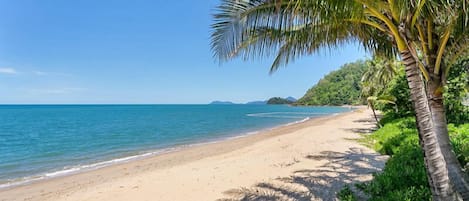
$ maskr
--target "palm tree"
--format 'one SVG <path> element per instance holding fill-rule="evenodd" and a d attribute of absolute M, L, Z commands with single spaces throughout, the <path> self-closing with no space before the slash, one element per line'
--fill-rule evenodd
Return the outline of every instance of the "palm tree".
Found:
<path fill-rule="evenodd" d="M 389 58 L 378 57 L 376 56 L 372 59 L 367 61 L 366 63 L 368 67 L 367 71 L 363 75 L 361 81 L 367 83 L 372 83 L 374 88 L 376 88 L 378 93 L 382 92 L 387 86 L 387 85 L 393 78 L 397 73 L 400 66 L 402 64 L 393 58 L 387 59 Z"/>
<path fill-rule="evenodd" d="M 388 84 L 397 73 L 400 63 L 394 58 L 390 59 L 376 56 L 372 59 L 367 61 L 366 64 L 368 67 L 367 71 L 363 75 L 361 81 L 362 86 L 361 95 L 361 99 L 366 99 L 368 106 L 372 109 L 374 117 L 377 123 L 378 127 L 381 127 L 376 114 L 375 109 L 375 103 L 384 104 L 395 104 L 395 97 L 383 94 Z"/>
<path fill-rule="evenodd" d="M 348 43 L 357 42 L 373 54 L 391 57 L 399 55 L 404 65 L 416 116 L 416 120 L 421 146 L 423 150 L 428 179 L 434 200 L 453 200 L 460 199 L 469 200 L 469 182 L 451 148 L 447 128 L 442 98 L 443 85 L 450 67 L 460 56 L 467 55 L 469 50 L 468 8 L 469 0 L 222 0 L 214 17 L 212 40 L 212 47 L 215 57 L 222 62 L 239 56 L 248 59 L 269 56 L 276 52 L 271 68 L 271 72 L 302 56 L 309 55 L 323 48 L 337 48 Z"/>

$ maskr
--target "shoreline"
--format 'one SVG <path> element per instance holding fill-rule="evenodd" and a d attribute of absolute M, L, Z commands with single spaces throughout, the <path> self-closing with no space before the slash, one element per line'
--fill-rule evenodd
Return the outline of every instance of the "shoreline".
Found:
<path fill-rule="evenodd" d="M 234 140 L 240 138 L 245 138 L 254 135 L 256 135 L 277 129 L 303 123 L 309 121 L 320 118 L 330 117 L 351 112 L 360 108 L 354 108 L 349 111 L 338 113 L 325 114 L 321 116 L 311 117 L 307 117 L 300 120 L 259 129 L 259 130 L 248 131 L 243 133 L 232 134 L 227 136 L 222 136 L 211 139 L 199 140 L 178 145 L 165 147 L 158 149 L 142 150 L 138 153 L 119 156 L 120 157 L 107 159 L 98 162 L 80 165 L 73 165 L 68 168 L 60 170 L 46 172 L 21 178 L 11 179 L 11 182 L 0 183 L 0 192 L 19 187 L 33 184 L 53 179 L 75 175 L 97 170 L 115 165 L 130 163 L 136 161 L 143 160 L 165 154 L 182 151 L 193 147 L 204 146 L 217 143 L 222 143 L 226 141 Z"/>
<path fill-rule="evenodd" d="M 87 195 L 100 195 L 101 193 L 94 192 L 94 187 L 102 186 L 106 184 L 116 185 L 122 182 L 118 180 L 126 179 L 145 178 L 147 174 L 152 174 L 157 173 L 162 177 L 160 172 L 171 170 L 177 168 L 188 168 L 193 163 L 198 163 L 202 161 L 218 157 L 231 158 L 223 155 L 230 155 L 241 150 L 248 149 L 252 149 L 253 145 L 266 143 L 265 141 L 273 140 L 275 138 L 287 137 L 293 133 L 316 126 L 320 126 L 328 122 L 347 117 L 355 116 L 352 114 L 366 110 L 362 108 L 347 112 L 310 119 L 309 120 L 289 125 L 287 124 L 268 129 L 263 129 L 257 133 L 241 136 L 234 136 L 230 138 L 216 141 L 193 145 L 186 145 L 179 149 L 168 152 L 111 165 L 97 169 L 81 172 L 74 174 L 50 178 L 18 186 L 11 187 L 4 189 L 0 189 L 0 197 L 6 197 L 0 200 L 22 200 L 28 198 L 34 200 L 61 200 L 65 199 L 78 200 L 98 200 L 93 198 L 87 199 L 81 199 L 84 197 L 67 197 L 70 195 L 82 194 L 84 188 Z M 165 189 L 171 192 L 177 189 Z M 220 160 L 210 161 L 216 163 Z M 121 185 L 117 189 L 121 189 Z"/>

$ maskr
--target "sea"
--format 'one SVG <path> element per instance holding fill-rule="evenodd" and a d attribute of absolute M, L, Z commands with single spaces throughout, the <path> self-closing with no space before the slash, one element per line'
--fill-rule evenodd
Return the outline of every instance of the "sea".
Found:
<path fill-rule="evenodd" d="M 0 188 L 6 188 L 30 182 L 99 168 L 118 163 L 177 150 L 186 147 L 219 141 L 254 134 L 258 132 L 289 124 L 301 122 L 312 118 L 341 113 L 351 109 L 343 107 L 294 107 L 286 105 L 251 105 L 235 104 L 233 105 L 0 105 Z"/>

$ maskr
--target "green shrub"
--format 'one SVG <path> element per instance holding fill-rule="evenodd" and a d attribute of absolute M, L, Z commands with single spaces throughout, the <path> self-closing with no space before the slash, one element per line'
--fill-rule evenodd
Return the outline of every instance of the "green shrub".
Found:
<path fill-rule="evenodd" d="M 339 200 L 344 201 L 356 201 L 357 199 L 353 192 L 351 190 L 349 186 L 347 184 L 342 190 L 338 192 L 337 196 Z"/>
<path fill-rule="evenodd" d="M 368 141 L 373 142 L 373 148 L 382 154 L 388 155 L 392 155 L 397 152 L 401 145 L 407 145 L 414 144 L 418 143 L 418 136 L 417 132 L 415 128 L 415 123 L 414 118 L 406 118 L 394 120 L 387 123 L 380 129 L 376 131 L 371 135 L 368 136 Z"/>
<path fill-rule="evenodd" d="M 462 103 L 469 93 L 469 58 L 463 58 L 450 68 L 450 69 L 445 86 L 443 95 L 447 121 L 450 123 L 461 124 L 469 123 L 469 106 L 464 105 Z M 387 121 L 390 119 L 395 119 L 404 117 L 413 116 L 414 112 L 410 98 L 410 92 L 404 71 L 399 71 L 397 75 L 392 79 L 387 88 L 383 93 L 384 95 L 395 97 L 395 105 L 391 104 L 377 105 L 377 109 L 384 112 L 388 115 L 388 120 L 384 119 L 383 120 Z"/>
<path fill-rule="evenodd" d="M 467 173 L 469 173 L 469 124 L 464 124 L 457 127 L 453 124 L 449 124 L 448 127 L 449 132 L 452 145 L 458 159 L 458 160 L 464 168 Z"/>
<path fill-rule="evenodd" d="M 384 115 L 389 119 L 384 119 L 386 122 L 383 127 L 366 137 L 366 141 L 376 150 L 381 153 L 391 156 L 382 172 L 374 174 L 373 180 L 367 183 L 361 183 L 356 185 L 358 189 L 362 191 L 372 200 L 431 200 L 431 192 L 429 188 L 424 164 L 423 155 L 419 143 L 418 134 L 415 125 L 415 119 L 411 117 L 397 119 L 393 119 L 388 115 Z M 452 145 L 459 161 L 467 172 L 469 168 L 469 123 L 457 126 L 450 124 L 448 125 L 449 133 Z M 345 189 L 338 195 L 342 195 L 339 200 L 348 200 L 352 197 L 350 189 Z"/>
<path fill-rule="evenodd" d="M 424 164 L 422 152 L 418 146 L 414 145 L 404 145 L 389 159 L 383 171 L 374 175 L 373 181 L 356 186 L 365 193 L 370 196 L 370 200 L 430 200 L 431 194 L 428 184 Z"/>
<path fill-rule="evenodd" d="M 414 111 L 412 107 L 412 103 L 410 97 L 410 90 L 406 78 L 405 71 L 401 70 L 389 84 L 387 88 L 383 93 L 387 95 L 395 98 L 395 105 L 385 104 L 386 105 L 381 105 L 377 108 L 385 113 L 389 113 L 398 118 L 409 116 L 414 114 Z"/>
<path fill-rule="evenodd" d="M 467 95 L 469 88 L 469 58 L 464 58 L 451 67 L 446 84 L 444 88 L 444 94 L 443 94 L 446 111 L 446 115 L 448 122 L 456 124 L 463 124 L 469 122 L 469 106 L 462 105 L 462 101 L 467 97 Z"/>

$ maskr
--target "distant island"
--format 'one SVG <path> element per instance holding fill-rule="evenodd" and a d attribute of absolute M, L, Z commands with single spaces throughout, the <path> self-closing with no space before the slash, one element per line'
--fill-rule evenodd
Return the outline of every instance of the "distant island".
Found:
<path fill-rule="evenodd" d="M 252 105 L 262 105 L 267 104 L 267 101 L 250 101 L 252 102 L 248 102 L 245 104 Z"/>
<path fill-rule="evenodd" d="M 210 103 L 208 104 L 219 105 L 228 105 L 235 104 L 235 103 L 228 101 L 213 101 Z"/>
<path fill-rule="evenodd" d="M 296 99 L 292 97 L 283 98 L 279 97 L 272 97 L 274 98 L 270 98 L 267 102 L 267 104 L 292 104 L 296 102 Z"/>
<path fill-rule="evenodd" d="M 286 97 L 285 99 L 291 101 L 291 102 L 295 102 L 298 100 L 296 98 L 289 96 L 290 97 Z"/>
<path fill-rule="evenodd" d="M 274 97 L 267 100 L 250 101 L 243 104 L 250 105 L 257 105 L 276 104 L 292 104 L 296 102 L 298 100 L 295 98 L 290 96 L 285 98 L 278 97 Z M 238 104 L 230 101 L 221 101 L 217 100 L 209 103 L 209 104 L 214 105 L 227 105 Z"/>

